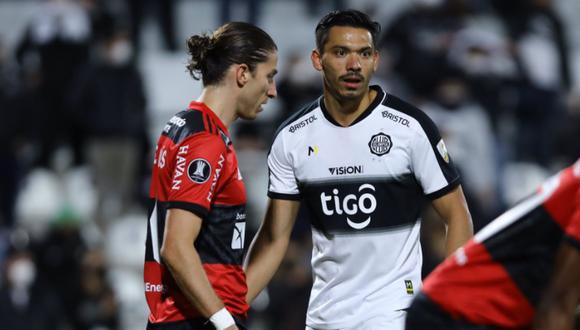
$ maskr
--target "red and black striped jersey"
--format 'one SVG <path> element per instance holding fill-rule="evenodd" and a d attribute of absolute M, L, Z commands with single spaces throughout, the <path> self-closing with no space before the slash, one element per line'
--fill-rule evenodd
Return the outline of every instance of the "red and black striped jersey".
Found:
<path fill-rule="evenodd" d="M 172 207 L 187 210 L 202 218 L 203 224 L 194 245 L 200 256 L 205 272 L 216 293 L 222 300 L 229 311 L 237 317 L 246 318 L 248 307 L 245 298 L 247 290 L 245 276 L 242 267 L 244 248 L 246 195 L 235 152 L 227 129 L 215 113 L 203 103 L 191 102 L 189 108 L 173 116 L 166 125 L 157 143 L 151 181 L 149 217 L 144 271 L 145 293 L 150 312 L 149 319 L 150 323 L 170 322 L 201 317 L 181 292 L 168 270 L 161 260 L 159 253 L 164 235 L 166 211 Z"/>
<path fill-rule="evenodd" d="M 455 254 L 446 259 L 424 282 L 424 292 L 444 310 L 454 317 L 478 324 L 510 329 L 518 329 L 530 326 L 539 300 L 550 279 L 557 251 L 562 241 L 566 240 L 580 249 L 580 159 L 576 164 L 564 170 L 546 182 L 536 193 L 502 215 L 480 231 L 463 247 L 457 250 Z"/>

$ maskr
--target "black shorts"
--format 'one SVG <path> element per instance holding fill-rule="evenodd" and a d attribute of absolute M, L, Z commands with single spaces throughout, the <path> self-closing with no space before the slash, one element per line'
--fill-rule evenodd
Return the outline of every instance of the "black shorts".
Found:
<path fill-rule="evenodd" d="M 194 319 L 181 321 L 161 323 L 154 323 L 148 322 L 146 330 L 215 330 L 213 324 L 206 319 L 202 318 L 197 318 L 199 319 Z M 246 330 L 245 322 L 236 317 L 234 317 L 235 322 L 237 327 L 241 330 Z"/>
<path fill-rule="evenodd" d="M 481 325 L 476 325 L 463 320 L 457 320 L 444 311 L 434 302 L 421 292 L 414 299 L 411 305 L 407 311 L 405 330 L 496 330 L 499 328 Z"/>

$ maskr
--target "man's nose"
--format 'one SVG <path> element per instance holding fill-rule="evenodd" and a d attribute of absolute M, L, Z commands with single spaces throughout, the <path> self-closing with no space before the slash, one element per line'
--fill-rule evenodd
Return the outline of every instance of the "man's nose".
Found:
<path fill-rule="evenodd" d="M 277 95 L 277 90 L 276 85 L 275 83 L 271 83 L 269 87 L 267 92 L 267 96 L 270 98 L 275 98 Z"/>
<path fill-rule="evenodd" d="M 361 65 L 360 56 L 357 54 L 350 54 L 347 60 L 347 70 L 352 71 L 360 71 L 361 69 Z"/>

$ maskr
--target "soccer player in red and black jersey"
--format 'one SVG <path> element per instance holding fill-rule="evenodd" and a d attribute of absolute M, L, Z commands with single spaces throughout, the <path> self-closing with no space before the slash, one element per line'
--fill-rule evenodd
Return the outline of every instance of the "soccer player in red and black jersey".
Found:
<path fill-rule="evenodd" d="M 406 330 L 422 330 L 497 329 L 572 330 L 574 325 L 574 313 L 580 298 L 580 159 L 575 164 L 565 169 L 547 181 L 536 193 L 502 215 L 480 231 L 474 238 L 448 258 L 428 276 L 424 283 L 423 292 L 415 299 L 408 312 Z"/>
<path fill-rule="evenodd" d="M 191 56 L 187 68 L 195 79 L 202 78 L 203 90 L 197 101 L 191 102 L 188 109 L 178 113 L 169 120 L 160 136 L 156 150 L 150 191 L 151 203 L 149 216 L 144 275 L 145 293 L 150 312 L 147 329 L 243 329 L 248 307 L 245 299 L 247 288 L 242 263 L 244 248 L 246 194 L 244 186 L 228 130 L 228 126 L 237 118 L 254 119 L 268 100 L 276 96 L 274 77 L 277 71 L 277 47 L 269 35 L 258 27 L 245 23 L 236 22 L 225 24 L 210 35 L 195 35 L 189 38 L 187 45 Z"/>

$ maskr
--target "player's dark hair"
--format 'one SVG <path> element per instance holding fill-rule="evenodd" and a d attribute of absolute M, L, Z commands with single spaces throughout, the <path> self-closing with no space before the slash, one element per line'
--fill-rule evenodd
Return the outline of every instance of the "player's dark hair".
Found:
<path fill-rule="evenodd" d="M 377 37 L 381 30 L 381 25 L 377 22 L 373 21 L 367 14 L 356 10 L 351 9 L 339 11 L 339 10 L 330 12 L 320 20 L 315 30 L 316 40 L 316 45 L 319 52 L 323 54 L 324 46 L 328 39 L 329 30 L 334 26 L 345 26 L 349 27 L 362 28 L 367 30 L 371 33 L 373 45 L 376 48 Z"/>
<path fill-rule="evenodd" d="M 231 22 L 223 25 L 211 34 L 192 35 L 187 41 L 187 45 L 188 51 L 191 57 L 188 61 L 187 68 L 193 78 L 197 80 L 201 78 L 204 86 L 216 84 L 221 81 L 230 65 L 235 64 L 246 64 L 253 73 L 258 63 L 266 62 L 269 54 L 277 50 L 277 46 L 273 40 L 265 31 L 251 24 L 242 22 Z"/>

